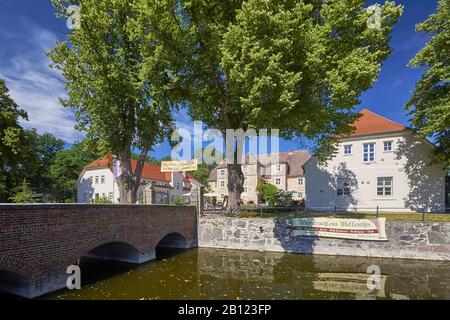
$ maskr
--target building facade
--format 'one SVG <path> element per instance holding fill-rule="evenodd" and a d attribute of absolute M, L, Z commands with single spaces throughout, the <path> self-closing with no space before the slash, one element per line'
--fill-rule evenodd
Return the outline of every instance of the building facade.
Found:
<path fill-rule="evenodd" d="M 313 157 L 305 163 L 304 168 L 308 183 L 306 187 L 306 209 L 324 211 L 335 210 L 350 211 L 354 210 L 363 211 L 376 211 L 395 212 L 409 211 L 416 212 L 445 212 L 445 173 L 441 165 L 430 165 L 430 157 L 434 147 L 430 142 L 417 136 L 412 129 L 384 118 L 364 108 L 360 113 L 361 117 L 353 124 L 355 129 L 352 135 L 341 138 L 334 156 L 331 160 L 324 164 L 320 164 L 317 159 Z"/>
<path fill-rule="evenodd" d="M 291 193 L 294 200 L 299 200 L 304 199 L 305 195 L 306 178 L 303 170 L 303 166 L 310 156 L 306 150 L 299 150 L 268 155 L 246 156 L 241 167 L 244 177 L 243 192 L 240 196 L 244 203 L 255 204 L 259 203 L 260 198 L 257 191 L 257 185 L 267 183 L 275 185 L 279 190 Z M 228 190 L 227 185 L 228 181 L 227 164 L 221 163 L 213 170 L 208 178 L 208 188 L 218 201 L 223 201 L 228 194 Z"/>
<path fill-rule="evenodd" d="M 141 186 L 138 191 L 138 199 L 139 203 L 147 204 L 154 203 L 167 203 L 177 198 L 182 198 L 184 194 L 200 183 L 189 173 L 179 172 L 171 173 L 161 172 L 160 166 L 148 163 L 144 163 L 141 180 Z M 103 198 L 107 199 L 114 203 L 119 203 L 119 190 L 118 185 L 113 173 L 113 160 L 111 155 L 107 155 L 102 159 L 96 160 L 86 166 L 81 173 L 77 183 L 77 203 L 90 203 Z M 132 170 L 136 169 L 137 161 L 132 159 Z"/>

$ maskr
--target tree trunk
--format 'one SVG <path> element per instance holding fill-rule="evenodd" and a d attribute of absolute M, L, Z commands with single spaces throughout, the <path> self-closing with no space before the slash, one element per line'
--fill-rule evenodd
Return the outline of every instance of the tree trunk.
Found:
<path fill-rule="evenodd" d="M 232 164 L 227 164 L 228 178 L 228 211 L 234 211 L 239 210 L 241 197 L 240 196 L 243 191 L 243 187 L 244 177 L 241 169 L 241 165 L 236 163 Z"/>
<path fill-rule="evenodd" d="M 137 164 L 134 172 L 132 171 L 131 160 L 131 150 L 127 150 L 122 153 L 120 158 L 121 164 L 121 174 L 117 179 L 119 190 L 119 203 L 124 204 L 136 204 L 137 200 L 137 193 L 140 185 L 143 167 L 145 162 L 144 157 L 140 157 L 137 161 Z M 147 154 L 145 151 L 142 153 Z"/>

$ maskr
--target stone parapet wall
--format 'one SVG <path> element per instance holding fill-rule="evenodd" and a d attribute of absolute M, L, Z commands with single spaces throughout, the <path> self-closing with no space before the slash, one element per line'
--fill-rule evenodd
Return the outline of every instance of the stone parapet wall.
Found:
<path fill-rule="evenodd" d="M 205 217 L 200 220 L 198 232 L 199 247 L 222 248 L 248 250 L 257 250 L 281 252 L 306 253 L 349 256 L 375 257 L 434 260 L 443 260 L 450 261 L 450 223 L 424 222 L 386 222 L 386 232 L 388 241 L 369 241 L 338 239 L 318 237 L 291 237 L 290 219 L 274 219 L 211 217 Z"/>

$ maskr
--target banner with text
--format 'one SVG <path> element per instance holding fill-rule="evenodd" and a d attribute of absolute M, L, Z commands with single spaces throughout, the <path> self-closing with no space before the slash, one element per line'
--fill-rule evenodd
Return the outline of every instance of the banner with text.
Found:
<path fill-rule="evenodd" d="M 326 217 L 310 217 L 306 218 L 292 218 L 291 221 L 292 236 L 304 236 L 323 237 L 349 239 L 360 240 L 387 241 L 385 230 L 385 218 L 380 218 L 371 220 L 367 219 L 328 218 Z"/>
<path fill-rule="evenodd" d="M 161 164 L 161 172 L 176 172 L 189 171 L 193 171 L 197 170 L 198 166 L 197 158 L 192 160 L 168 161 L 162 161 Z"/>

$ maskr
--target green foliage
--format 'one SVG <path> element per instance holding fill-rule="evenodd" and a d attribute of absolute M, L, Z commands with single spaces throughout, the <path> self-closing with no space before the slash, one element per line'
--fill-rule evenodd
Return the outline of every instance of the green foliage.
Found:
<path fill-rule="evenodd" d="M 187 106 L 192 117 L 203 121 L 207 126 L 218 129 L 225 133 L 225 129 L 278 128 L 283 136 L 317 140 L 319 148 L 315 153 L 322 158 L 328 157 L 333 150 L 337 135 L 348 133 L 353 129 L 348 125 L 356 116 L 354 109 L 362 92 L 370 88 L 378 75 L 382 62 L 392 52 L 388 44 L 393 26 L 402 12 L 402 8 L 389 1 L 382 5 L 381 30 L 368 28 L 369 15 L 363 0 L 341 1 L 250 0 L 246 1 L 163 0 L 146 2 L 141 24 L 147 22 L 158 31 L 148 35 L 145 48 L 144 75 L 150 79 L 156 74 L 166 73 L 166 79 L 159 83 L 170 96 L 166 103 Z M 242 188 L 242 174 L 237 166 L 229 169 L 229 186 L 230 205 L 235 206 Z M 155 64 L 154 57 L 155 50 L 170 66 Z"/>
<path fill-rule="evenodd" d="M 194 158 L 200 159 L 200 153 L 202 153 L 203 154 L 201 164 L 199 161 L 198 168 L 196 171 L 191 172 L 194 177 L 206 187 L 208 184 L 207 178 L 209 177 L 210 173 L 215 167 L 218 164 L 214 163 L 206 163 L 205 159 L 203 157 L 205 155 L 211 155 L 212 157 L 216 157 L 222 159 L 224 155 L 222 154 L 215 154 L 219 152 L 217 150 L 210 147 L 206 147 L 195 151 L 194 154 Z"/>
<path fill-rule="evenodd" d="M 9 91 L 4 80 L 0 78 L 0 153 L 1 165 L 4 166 L 6 161 L 11 158 L 20 153 L 21 141 L 21 135 L 22 129 L 19 124 L 19 119 L 29 120 L 27 114 L 24 110 L 20 109 L 9 95 Z"/>
<path fill-rule="evenodd" d="M 42 196 L 44 201 L 50 201 L 51 185 L 51 179 L 49 176 L 49 169 L 55 159 L 56 155 L 64 146 L 64 142 L 51 134 L 47 133 L 40 135 L 33 129 L 23 129 L 19 124 L 20 117 L 27 120 L 27 116 L 26 112 L 20 109 L 10 97 L 4 81 L 0 79 L 0 132 L 3 132 L 0 136 L 0 202 L 5 202 L 13 198 L 16 187 L 23 184 L 25 178 L 28 182 L 33 190 L 38 190 Z"/>
<path fill-rule="evenodd" d="M 93 199 L 92 202 L 94 204 L 112 204 L 112 201 L 109 199 L 105 197 L 100 197 L 97 199 Z"/>
<path fill-rule="evenodd" d="M 146 42 L 145 37 L 151 33 L 151 26 L 140 21 L 140 8 L 145 0 L 106 0 L 102 1 L 92 0 L 83 0 L 81 8 L 81 26 L 66 37 L 67 41 L 59 42 L 48 54 L 52 61 L 52 66 L 61 72 L 66 81 L 67 98 L 61 100 L 64 106 L 75 111 L 78 129 L 86 131 L 88 137 L 97 141 L 103 153 L 110 152 L 117 155 L 122 162 L 122 174 L 118 180 L 122 202 L 134 203 L 141 176 L 141 169 L 147 155 L 155 144 L 162 142 L 173 129 L 172 116 L 169 107 L 158 100 L 161 88 L 157 85 L 161 74 L 156 73 L 145 78 L 141 77 L 143 64 L 142 49 Z M 53 0 L 58 15 L 67 16 L 67 7 L 72 1 Z M 138 166 L 132 173 L 131 162 L 132 151 L 139 153 Z M 151 57 L 156 65 L 162 63 L 156 54 Z"/>
<path fill-rule="evenodd" d="M 27 120 L 27 113 L 18 107 L 18 106 L 9 95 L 9 91 L 4 80 L 0 78 L 0 202 L 6 202 L 12 194 L 11 191 L 15 187 L 14 178 L 16 171 L 18 159 L 21 157 L 25 138 L 23 130 L 18 122 L 21 119 Z M 22 179 L 18 182 L 21 183 Z"/>
<path fill-rule="evenodd" d="M 71 149 L 62 150 L 57 153 L 54 161 L 49 170 L 49 176 L 51 183 L 52 195 L 55 201 L 60 202 L 76 202 L 77 190 L 77 180 L 83 168 L 89 163 L 101 157 L 101 155 L 89 149 L 88 150 L 82 142 L 73 144 Z"/>
<path fill-rule="evenodd" d="M 33 203 L 37 202 L 38 197 L 36 193 L 31 189 L 27 181 L 23 180 L 22 185 L 16 188 L 16 193 L 9 199 L 14 203 Z"/>
<path fill-rule="evenodd" d="M 185 205 L 185 203 L 182 198 L 178 197 L 177 197 L 172 200 L 170 202 L 171 205 L 175 205 L 180 206 Z"/>
<path fill-rule="evenodd" d="M 440 0 L 438 4 L 437 12 L 433 14 L 426 20 L 415 27 L 418 32 L 424 32 L 432 37 L 427 43 L 410 62 L 409 65 L 413 67 L 425 67 L 426 69 L 421 78 L 417 83 L 414 92 L 405 107 L 409 110 L 412 117 L 412 123 L 423 137 L 430 137 L 434 138 L 437 144 L 434 156 L 434 162 L 443 164 L 444 167 L 450 167 L 450 0 Z"/>
<path fill-rule="evenodd" d="M 268 202 L 270 206 L 274 206 L 275 205 L 280 201 L 281 197 L 280 193 L 277 187 L 271 184 L 258 184 L 256 189 L 259 193 L 260 191 L 261 199 L 262 200 Z"/>

